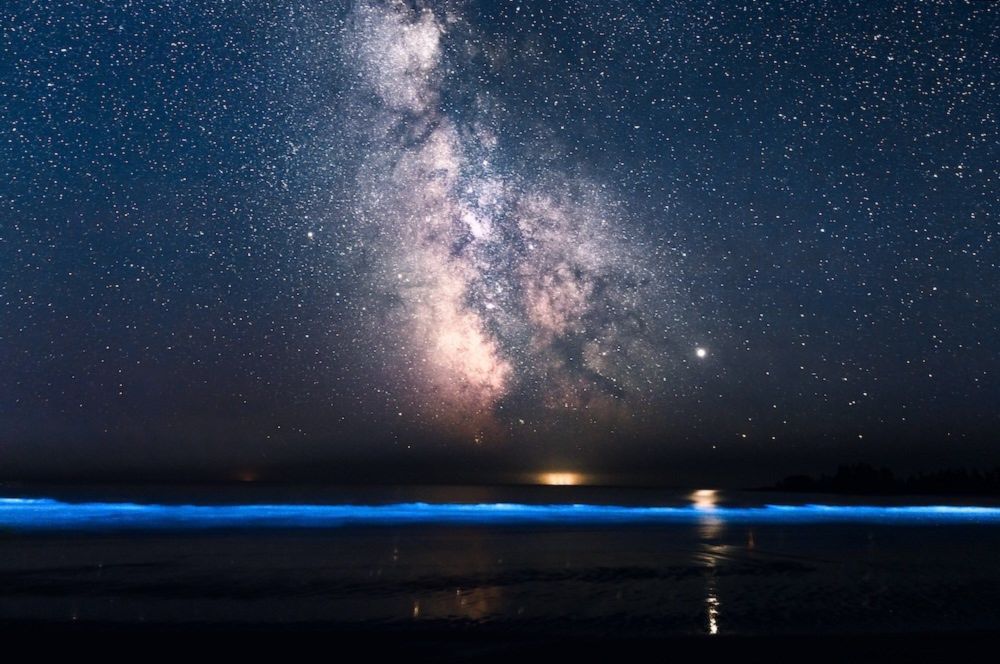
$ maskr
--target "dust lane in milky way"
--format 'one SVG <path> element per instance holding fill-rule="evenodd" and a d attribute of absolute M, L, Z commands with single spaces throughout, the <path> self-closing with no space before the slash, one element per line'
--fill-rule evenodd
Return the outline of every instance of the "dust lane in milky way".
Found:
<path fill-rule="evenodd" d="M 358 178 L 385 254 L 372 278 L 395 302 L 382 333 L 391 338 L 388 362 L 403 387 L 407 413 L 431 427 L 479 441 L 503 437 L 540 418 L 562 412 L 581 422 L 607 424 L 633 415 L 667 381 L 648 301 L 667 280 L 642 255 L 641 240 L 602 198 L 602 186 L 552 171 L 531 182 L 517 176 L 514 164 L 502 169 L 504 128 L 492 126 L 485 117 L 456 119 L 442 107 L 442 92 L 448 81 L 445 41 L 467 28 L 459 16 L 406 6 L 369 3 L 357 7 L 345 47 L 364 83 L 360 92 L 377 98 L 378 115 L 371 120 L 372 144 L 378 147 Z"/>

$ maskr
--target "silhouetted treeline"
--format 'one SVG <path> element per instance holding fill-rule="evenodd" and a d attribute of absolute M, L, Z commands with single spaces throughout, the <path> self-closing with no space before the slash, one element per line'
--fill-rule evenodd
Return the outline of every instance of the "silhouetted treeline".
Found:
<path fill-rule="evenodd" d="M 960 469 L 949 469 L 928 473 L 922 473 L 903 478 L 896 477 L 890 469 L 861 463 L 840 466 L 834 475 L 823 475 L 818 478 L 804 475 L 789 476 L 768 489 L 784 491 L 807 492 L 877 494 L 1000 494 L 1000 467 L 987 471 Z"/>

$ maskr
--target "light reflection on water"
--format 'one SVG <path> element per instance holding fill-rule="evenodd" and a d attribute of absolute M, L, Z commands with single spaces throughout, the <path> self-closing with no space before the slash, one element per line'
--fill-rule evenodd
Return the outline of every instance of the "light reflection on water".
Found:
<path fill-rule="evenodd" d="M 712 489 L 701 489 L 693 492 L 690 496 L 690 500 L 695 508 L 701 510 L 713 510 L 718 507 L 719 491 Z"/>

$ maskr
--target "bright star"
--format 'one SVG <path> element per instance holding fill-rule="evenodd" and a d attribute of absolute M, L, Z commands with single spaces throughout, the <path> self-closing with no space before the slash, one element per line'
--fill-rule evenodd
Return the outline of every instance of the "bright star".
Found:
<path fill-rule="evenodd" d="M 695 353 L 698 358 L 704 358 L 707 356 L 708 352 L 704 347 L 698 347 L 695 349 Z"/>

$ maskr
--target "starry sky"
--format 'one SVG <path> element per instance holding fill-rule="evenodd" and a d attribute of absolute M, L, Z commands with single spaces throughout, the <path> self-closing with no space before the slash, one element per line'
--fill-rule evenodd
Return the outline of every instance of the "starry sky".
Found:
<path fill-rule="evenodd" d="M 654 475 L 662 481 L 772 479 L 783 473 L 862 459 L 908 469 L 940 465 L 995 466 L 1000 422 L 1000 180 L 1000 2 L 419 0 L 12 2 L 0 7 L 0 466 L 3 477 L 490 478 L 519 469 L 552 468 Z"/>

